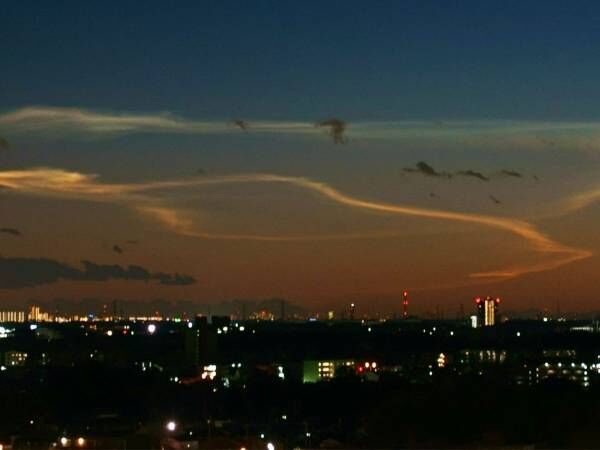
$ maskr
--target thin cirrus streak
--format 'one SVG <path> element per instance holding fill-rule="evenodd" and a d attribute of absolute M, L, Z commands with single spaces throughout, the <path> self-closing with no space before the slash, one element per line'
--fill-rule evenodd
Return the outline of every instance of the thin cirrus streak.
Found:
<path fill-rule="evenodd" d="M 546 214 L 536 217 L 539 219 L 548 219 L 566 216 L 575 213 L 592 205 L 595 203 L 600 201 L 600 188 L 596 187 L 570 195 L 565 198 L 560 200 L 554 204 Z"/>
<path fill-rule="evenodd" d="M 568 214 L 585 208 L 600 200 L 600 188 L 595 188 L 590 190 L 576 194 L 568 198 L 566 202 L 563 205 L 562 209 L 560 209 L 559 214 L 562 215 Z"/>
<path fill-rule="evenodd" d="M 201 231 L 194 227 L 193 220 L 186 218 L 184 213 L 179 210 L 155 205 L 156 206 L 139 206 L 134 208 L 139 212 L 155 219 L 166 227 L 179 234 L 184 236 L 195 237 L 214 240 L 240 240 L 274 242 L 287 242 L 320 241 L 366 239 L 383 238 L 399 236 L 402 232 L 384 231 L 376 231 L 364 233 L 323 234 L 317 235 L 292 235 L 280 236 L 249 234 L 227 234 Z"/>
<path fill-rule="evenodd" d="M 349 239 L 368 235 L 302 236 L 235 235 L 205 233 L 195 229 L 192 221 L 176 210 L 162 204 L 161 200 L 148 195 L 151 191 L 158 190 L 198 187 L 207 185 L 241 183 L 283 183 L 306 189 L 335 202 L 355 209 L 476 224 L 509 232 L 526 240 L 537 252 L 554 256 L 548 260 L 527 265 L 514 266 L 500 270 L 472 273 L 470 277 L 480 279 L 504 279 L 513 278 L 524 274 L 549 270 L 592 256 L 590 251 L 561 244 L 541 232 L 532 224 L 521 220 L 484 215 L 415 207 L 364 200 L 347 195 L 324 183 L 305 178 L 267 174 L 252 174 L 130 184 L 105 184 L 98 182 L 96 175 L 89 175 L 57 169 L 40 168 L 28 170 L 0 172 L 0 184 L 17 191 L 38 195 L 76 197 L 99 201 L 121 202 L 143 214 L 152 216 L 169 229 L 180 234 L 211 239 L 243 239 L 263 241 L 282 241 L 328 239 Z M 370 237 L 377 237 L 376 232 Z"/>
<path fill-rule="evenodd" d="M 548 149 L 566 149 L 583 151 L 597 156 L 600 145 L 600 122 L 573 122 L 486 120 L 432 120 L 380 122 L 352 122 L 347 128 L 345 122 L 337 119 L 322 121 L 222 120 L 196 120 L 165 112 L 138 113 L 124 112 L 117 113 L 72 107 L 31 106 L 0 114 L 0 131 L 29 135 L 57 135 L 63 138 L 67 135 L 76 136 L 80 135 L 109 136 L 133 133 L 157 134 L 161 133 L 182 134 L 239 134 L 241 130 L 270 134 L 309 135 L 315 136 L 322 135 L 324 130 L 315 125 L 323 124 L 330 133 L 335 130 L 335 124 L 343 124 L 342 134 L 333 140 L 340 143 L 348 138 L 352 140 L 383 140 L 398 141 L 415 145 L 420 143 L 443 142 L 447 146 L 499 148 L 513 148 L 537 150 Z"/>
<path fill-rule="evenodd" d="M 203 121 L 186 119 L 169 113 L 139 114 L 125 113 L 119 114 L 100 112 L 79 108 L 70 108 L 33 106 L 0 115 L 0 127 L 16 132 L 24 133 L 38 132 L 38 133 L 59 131 L 64 134 L 64 132 L 102 134 L 147 133 L 215 134 L 222 133 L 239 133 L 239 127 L 232 122 L 222 121 Z M 280 122 L 266 121 L 256 121 L 248 124 L 247 128 L 258 132 L 287 133 L 305 133 L 316 134 L 322 132 L 315 128 L 314 123 L 284 121 Z"/>

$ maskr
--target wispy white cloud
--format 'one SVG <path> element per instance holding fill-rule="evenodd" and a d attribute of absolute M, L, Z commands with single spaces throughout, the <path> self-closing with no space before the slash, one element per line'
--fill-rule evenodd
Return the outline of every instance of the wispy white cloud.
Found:
<path fill-rule="evenodd" d="M 239 133 L 239 126 L 230 121 L 206 121 L 190 120 L 168 113 L 139 114 L 127 113 L 110 113 L 78 108 L 65 108 L 36 106 L 24 108 L 0 115 L 0 128 L 9 132 L 22 133 L 52 133 L 75 134 L 89 133 L 99 135 L 103 134 L 150 133 L 207 134 L 230 133 Z M 312 123 L 295 122 L 251 121 L 244 122 L 249 130 L 257 132 L 272 133 L 302 133 L 319 134 Z"/>
<path fill-rule="evenodd" d="M 414 145 L 429 144 L 443 144 L 446 149 L 479 149 L 498 150 L 511 149 L 541 151 L 546 150 L 562 150 L 575 151 L 595 155 L 600 154 L 600 122 L 589 121 L 585 122 L 567 121 L 518 121 L 496 120 L 465 120 L 463 121 L 423 121 L 363 122 L 353 123 L 347 134 L 350 139 L 358 139 L 400 142 Z"/>

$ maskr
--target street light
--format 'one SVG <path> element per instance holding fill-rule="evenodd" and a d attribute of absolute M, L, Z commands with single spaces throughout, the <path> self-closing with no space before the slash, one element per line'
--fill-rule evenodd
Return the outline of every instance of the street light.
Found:
<path fill-rule="evenodd" d="M 175 421 L 168 421 L 166 425 L 166 429 L 170 432 L 172 432 L 176 430 L 177 426 Z"/>

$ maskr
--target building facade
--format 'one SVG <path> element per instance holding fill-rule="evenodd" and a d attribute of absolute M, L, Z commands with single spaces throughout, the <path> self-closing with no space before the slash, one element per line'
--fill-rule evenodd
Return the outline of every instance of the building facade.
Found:
<path fill-rule="evenodd" d="M 494 298 L 490 296 L 484 297 L 486 298 L 478 297 L 475 299 L 477 310 L 477 327 L 488 326 L 494 326 L 498 321 L 498 307 L 500 302 L 500 298 Z"/>
<path fill-rule="evenodd" d="M 25 311 L 0 311 L 0 323 L 20 323 L 25 322 Z"/>

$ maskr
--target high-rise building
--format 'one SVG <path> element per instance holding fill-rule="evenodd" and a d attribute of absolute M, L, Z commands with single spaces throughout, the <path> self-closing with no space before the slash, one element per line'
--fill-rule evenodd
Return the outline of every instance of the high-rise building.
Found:
<path fill-rule="evenodd" d="M 19 323 L 25 322 L 25 315 L 24 311 L 0 311 L 0 323 L 8 323 L 12 322 Z"/>
<path fill-rule="evenodd" d="M 341 373 L 345 370 L 349 370 L 352 374 L 355 372 L 355 362 L 352 360 L 326 360 L 322 361 L 312 360 L 305 360 L 303 364 L 303 383 L 311 383 L 320 381 L 333 379 L 333 378 Z"/>
<path fill-rule="evenodd" d="M 7 351 L 4 355 L 4 364 L 7 366 L 24 366 L 26 362 L 28 355 L 27 353 L 19 351 Z"/>
<path fill-rule="evenodd" d="M 403 303 L 402 301 L 403 307 L 403 319 L 407 319 L 408 317 L 408 310 L 409 302 L 408 295 L 408 291 L 404 291 L 403 294 Z"/>
<path fill-rule="evenodd" d="M 478 297 L 475 300 L 477 308 L 477 327 L 486 326 L 494 326 L 497 322 L 498 306 L 500 302 L 500 298 L 494 298 L 490 296 L 484 297 L 486 298 Z"/>
<path fill-rule="evenodd" d="M 29 309 L 27 316 L 27 320 L 31 322 L 47 322 L 52 321 L 53 317 L 47 312 L 43 312 L 39 306 L 31 305 Z"/>
<path fill-rule="evenodd" d="M 471 315 L 469 319 L 470 319 L 470 323 L 472 328 L 478 328 L 478 316 L 476 315 Z"/>
<path fill-rule="evenodd" d="M 28 314 L 28 320 L 31 321 L 35 322 L 39 321 L 40 311 L 40 307 L 36 306 L 30 306 Z"/>
<path fill-rule="evenodd" d="M 546 362 L 542 365 L 539 365 L 536 369 L 536 382 L 540 383 L 548 380 L 557 379 L 567 380 L 580 385 L 585 388 L 589 387 L 590 383 L 590 378 L 588 374 L 588 367 L 586 363 L 564 362 Z"/>

